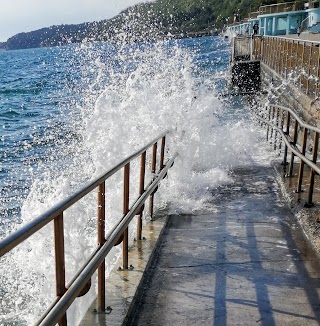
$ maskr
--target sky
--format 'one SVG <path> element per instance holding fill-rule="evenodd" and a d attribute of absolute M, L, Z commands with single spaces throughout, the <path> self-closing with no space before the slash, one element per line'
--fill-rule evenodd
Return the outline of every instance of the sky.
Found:
<path fill-rule="evenodd" d="M 53 0 L 0 0 L 0 42 L 6 41 L 10 37 L 21 32 L 27 32 L 54 25 L 67 24 L 74 24 L 111 18 L 127 7 L 139 3 L 149 1 L 147 0 Z"/>

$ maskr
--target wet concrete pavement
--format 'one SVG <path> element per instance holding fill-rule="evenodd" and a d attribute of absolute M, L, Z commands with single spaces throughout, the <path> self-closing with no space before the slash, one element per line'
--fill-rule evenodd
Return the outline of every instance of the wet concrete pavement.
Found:
<path fill-rule="evenodd" d="M 214 213 L 199 215 L 171 216 L 157 257 L 149 272 L 148 281 L 144 283 L 143 294 L 140 298 L 139 309 L 129 317 L 128 325 L 320 325 L 320 267 L 317 257 L 306 240 L 290 209 L 281 197 L 272 167 L 241 168 L 234 172 L 235 183 L 213 191 L 213 199 L 211 205 L 216 208 Z"/>

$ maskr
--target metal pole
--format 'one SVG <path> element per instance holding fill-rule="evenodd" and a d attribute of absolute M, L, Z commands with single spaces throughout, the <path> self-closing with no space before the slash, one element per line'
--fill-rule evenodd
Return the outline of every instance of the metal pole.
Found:
<path fill-rule="evenodd" d="M 311 168 L 310 176 L 308 200 L 306 204 L 306 207 L 310 207 L 313 206 L 312 200 L 314 187 L 315 171 L 312 169 Z M 318 149 L 319 134 L 316 132 L 315 131 L 313 149 L 312 156 L 312 160 L 316 165 Z"/>
<path fill-rule="evenodd" d="M 144 191 L 145 178 L 145 174 L 146 156 L 146 152 L 144 152 L 143 154 L 142 152 L 140 163 L 140 179 L 139 190 L 139 194 L 142 195 Z M 142 219 L 144 207 L 144 204 L 141 209 L 138 217 L 137 226 L 137 240 L 141 240 L 142 238 Z"/>
<path fill-rule="evenodd" d="M 315 90 L 314 98 L 317 98 L 319 89 L 319 78 L 320 62 L 320 47 L 319 47 L 317 59 L 316 81 Z"/>
<path fill-rule="evenodd" d="M 275 117 L 276 119 L 275 124 L 277 128 L 279 125 L 279 110 L 276 106 L 275 111 L 276 111 L 275 114 L 276 112 Z M 278 132 L 277 130 L 279 129 L 276 129 L 275 132 L 274 146 L 274 150 L 278 149 L 277 148 L 277 140 Z"/>
<path fill-rule="evenodd" d="M 124 168 L 124 172 L 123 193 L 123 213 L 124 215 L 128 213 L 129 209 L 129 192 L 130 172 L 130 163 L 127 163 Z M 128 227 L 127 227 L 124 232 L 123 247 L 123 251 L 122 255 L 123 261 L 123 269 L 128 269 Z"/>
<path fill-rule="evenodd" d="M 156 167 L 157 151 L 157 144 L 156 142 L 153 146 L 152 150 L 152 154 L 151 171 L 154 175 L 156 171 Z M 154 201 L 154 193 L 156 192 L 154 192 L 150 195 L 149 208 L 149 213 L 152 220 L 153 215 Z"/>
<path fill-rule="evenodd" d="M 306 84 L 307 82 L 306 89 L 306 93 L 308 96 L 309 92 L 309 84 L 311 83 L 309 83 L 311 75 L 310 73 L 311 71 L 311 61 L 312 53 L 313 43 L 310 47 L 309 45 L 309 53 L 307 69 L 307 77 Z"/>
<path fill-rule="evenodd" d="M 289 54 L 289 45 L 290 43 L 287 39 L 286 41 L 286 48 L 285 63 L 285 74 L 284 72 L 285 79 L 287 79 L 288 69 L 289 69 L 288 66 L 288 60 L 290 55 Z"/>
<path fill-rule="evenodd" d="M 279 108 L 280 112 L 280 128 L 283 132 L 284 120 L 284 111 Z M 281 154 L 282 142 L 283 140 L 281 134 L 280 136 L 279 147 L 280 153 L 279 151 L 279 155 Z"/>
<path fill-rule="evenodd" d="M 297 141 L 298 131 L 297 133 L 298 129 L 298 122 L 295 118 L 294 122 L 294 126 L 293 139 L 293 145 L 295 146 Z M 289 176 L 292 176 L 293 172 L 294 159 L 295 155 L 292 151 L 291 156 L 289 170 Z"/>
<path fill-rule="evenodd" d="M 165 150 L 166 136 L 163 136 L 162 139 L 161 144 L 161 148 L 160 163 L 160 170 L 162 170 L 164 166 L 164 158 Z"/>
<path fill-rule="evenodd" d="M 65 278 L 65 261 L 64 240 L 63 212 L 54 219 L 54 235 L 55 257 L 56 281 L 56 294 L 58 298 L 62 297 L 66 291 Z M 67 326 L 67 317 L 65 313 L 62 318 L 58 321 L 59 326 Z"/>
<path fill-rule="evenodd" d="M 98 190 L 98 245 L 100 249 L 105 243 L 105 181 L 99 185 Z M 105 311 L 105 259 L 98 268 L 98 290 L 97 305 L 98 312 L 102 312 Z"/>
<path fill-rule="evenodd" d="M 287 112 L 286 125 L 286 129 L 285 134 L 288 135 L 289 135 L 290 123 L 290 112 Z M 288 148 L 286 144 L 285 143 L 284 156 L 283 161 L 283 165 L 286 166 L 287 164 L 287 158 Z"/>
<path fill-rule="evenodd" d="M 298 180 L 296 192 L 298 193 L 301 192 L 302 183 L 304 168 L 304 164 L 305 164 L 301 159 L 300 161 L 299 172 L 298 176 Z M 307 133 L 308 131 L 306 127 L 305 127 L 303 131 L 302 147 L 301 150 L 302 155 L 304 155 L 305 157 L 307 139 Z"/>
<path fill-rule="evenodd" d="M 303 69 L 304 67 L 305 48 L 305 44 L 304 41 L 301 45 L 302 49 L 301 56 L 301 63 L 300 63 L 301 65 L 299 71 L 300 71 L 299 84 L 300 88 L 303 88 L 303 82 L 302 80 L 303 76 L 301 72 L 305 69 Z"/>
<path fill-rule="evenodd" d="M 275 128 L 271 127 L 270 138 L 270 143 L 272 146 L 273 137 L 273 133 L 274 129 Z M 272 114 L 271 118 L 272 124 L 274 123 L 275 109 L 276 108 L 272 107 Z"/>
<path fill-rule="evenodd" d="M 268 118 L 268 122 L 272 121 L 271 120 L 271 107 L 269 106 Z M 267 128 L 267 134 L 266 139 L 268 142 L 269 138 L 269 130 L 270 128 L 268 123 Z"/>

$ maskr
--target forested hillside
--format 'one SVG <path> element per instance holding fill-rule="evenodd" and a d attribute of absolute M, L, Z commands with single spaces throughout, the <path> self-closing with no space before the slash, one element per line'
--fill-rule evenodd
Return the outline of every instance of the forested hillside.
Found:
<path fill-rule="evenodd" d="M 201 32 L 219 30 L 226 24 L 231 23 L 235 15 L 241 19 L 245 18 L 250 11 L 254 11 L 258 9 L 260 5 L 270 4 L 286 1 L 254 0 L 157 0 L 153 2 L 142 3 L 128 8 L 112 19 L 89 23 L 85 23 L 77 25 L 64 25 L 47 27 L 36 31 L 25 33 L 20 33 L 10 38 L 3 46 L 7 49 L 15 49 L 62 45 L 72 42 L 80 42 L 84 40 L 116 41 L 120 38 L 129 41 L 134 41 L 144 39 L 156 39 L 166 37 L 170 35 L 181 37 L 187 34 Z"/>

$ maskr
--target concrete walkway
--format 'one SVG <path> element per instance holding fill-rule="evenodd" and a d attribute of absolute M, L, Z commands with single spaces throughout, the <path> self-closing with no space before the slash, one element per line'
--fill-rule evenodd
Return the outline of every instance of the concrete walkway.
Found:
<path fill-rule="evenodd" d="M 315 255 L 305 240 L 299 227 L 294 221 L 294 217 L 279 194 L 272 167 L 238 169 L 235 173 L 235 184 L 219 189 L 213 193 L 213 203 L 217 208 L 216 212 L 205 215 L 193 216 L 172 216 L 162 242 L 158 257 L 151 269 L 148 281 L 144 286 L 144 293 L 140 300 L 139 308 L 135 315 L 130 316 L 128 325 L 279 325 L 320 325 L 320 265 Z"/>

